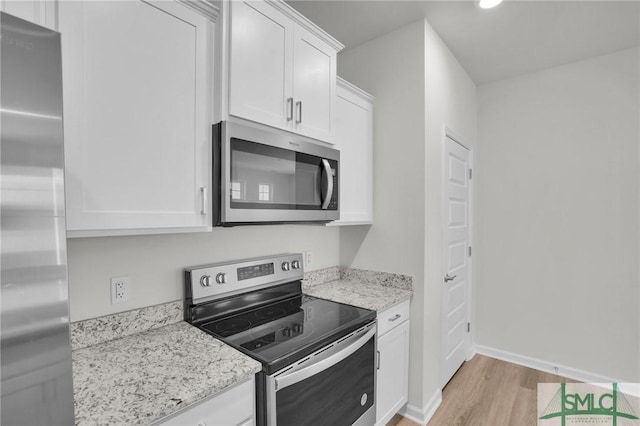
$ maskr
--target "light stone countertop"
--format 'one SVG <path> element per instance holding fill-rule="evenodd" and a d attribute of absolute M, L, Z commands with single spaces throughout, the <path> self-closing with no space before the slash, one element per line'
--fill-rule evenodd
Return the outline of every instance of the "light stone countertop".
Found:
<path fill-rule="evenodd" d="M 186 322 L 183 321 L 79 349 L 73 350 L 73 372 L 76 425 L 144 425 L 152 423 L 185 407 L 217 393 L 232 385 L 251 378 L 261 369 L 260 363 L 228 346 Z"/>
<path fill-rule="evenodd" d="M 153 423 L 188 406 L 250 378 L 261 369 L 261 364 L 182 320 L 182 302 L 177 301 L 78 322 L 71 324 L 75 413 L 77 426 L 126 424 L 131 425 L 145 425 Z M 310 295 L 374 310 L 379 312 L 410 298 L 412 294 L 412 278 L 404 275 L 332 267 L 307 273 L 303 282 L 303 291 Z"/>
<path fill-rule="evenodd" d="M 311 277 L 305 280 L 303 287 L 303 292 L 310 295 L 338 302 L 352 305 L 381 312 L 410 298 L 413 294 L 411 277 L 400 275 L 352 269 L 347 269 L 340 272 L 342 278 L 327 282 L 321 282 L 324 276 L 336 277 L 334 273 L 328 274 L 326 270 L 319 272 L 320 278 Z"/>
<path fill-rule="evenodd" d="M 184 318 L 182 300 L 141 308 L 77 322 L 71 323 L 71 339 L 72 349 L 75 350 L 120 338 L 163 327 L 167 325 L 179 322 Z"/>

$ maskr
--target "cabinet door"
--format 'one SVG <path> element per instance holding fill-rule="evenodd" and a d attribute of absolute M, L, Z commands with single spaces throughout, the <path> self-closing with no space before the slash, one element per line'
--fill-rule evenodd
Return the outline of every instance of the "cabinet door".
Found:
<path fill-rule="evenodd" d="M 187 408 L 179 413 L 168 419 L 159 423 L 159 425 L 166 426 L 253 426 L 255 422 L 255 383 L 253 378 L 247 381 L 221 393 L 208 400 Z"/>
<path fill-rule="evenodd" d="M 56 31 L 58 31 L 57 8 L 57 0 L 0 0 L 0 10 L 20 18 Z"/>
<path fill-rule="evenodd" d="M 379 367 L 377 374 L 376 425 L 384 426 L 402 407 L 408 401 L 408 366 L 409 344 L 409 321 L 406 321 L 378 339 Z"/>
<path fill-rule="evenodd" d="M 203 16 L 175 2 L 109 1 L 62 1 L 60 5 L 60 28 L 62 33 L 67 214 L 69 236 L 164 232 L 171 228 L 175 230 L 206 229 L 210 221 L 210 208 L 205 196 L 210 184 L 211 96 L 210 83 L 210 22 Z"/>
<path fill-rule="evenodd" d="M 337 96 L 336 133 L 336 148 L 340 150 L 340 219 L 335 225 L 366 224 L 372 223 L 372 194 L 373 190 L 372 177 L 372 147 L 373 105 L 370 101 L 339 86 Z"/>
<path fill-rule="evenodd" d="M 327 142 L 334 143 L 334 123 L 336 103 L 336 51 L 316 36 L 300 26 L 295 26 L 294 50 L 293 86 L 294 102 L 294 130 L 298 133 Z"/>
<path fill-rule="evenodd" d="M 293 23 L 286 17 L 264 1 L 232 1 L 231 6 L 229 96 L 229 114 L 280 128 L 286 128 L 291 125 L 293 101 L 291 84 Z"/>

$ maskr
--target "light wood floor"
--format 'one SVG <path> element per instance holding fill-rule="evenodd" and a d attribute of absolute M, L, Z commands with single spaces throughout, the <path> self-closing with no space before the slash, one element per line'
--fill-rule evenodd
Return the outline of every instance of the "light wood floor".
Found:
<path fill-rule="evenodd" d="M 443 400 L 428 424 L 430 426 L 534 426 L 538 423 L 536 419 L 537 403 L 537 383 L 575 382 L 573 380 L 510 363 L 479 355 L 475 355 L 471 361 L 465 362 L 443 390 Z M 420 426 L 416 423 L 396 415 L 386 426 Z"/>

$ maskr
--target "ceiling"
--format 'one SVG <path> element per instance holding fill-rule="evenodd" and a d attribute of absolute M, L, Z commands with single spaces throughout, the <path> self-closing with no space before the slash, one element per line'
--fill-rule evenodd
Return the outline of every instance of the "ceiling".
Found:
<path fill-rule="evenodd" d="M 493 10 L 480 9 L 474 1 L 372 0 L 286 0 L 289 4 L 344 44 L 347 49 L 358 45 L 425 17 L 444 41 L 474 81 L 478 84 L 499 80 L 618 51 L 640 45 L 640 0 L 614 1 L 525 1 L 507 0 Z"/>

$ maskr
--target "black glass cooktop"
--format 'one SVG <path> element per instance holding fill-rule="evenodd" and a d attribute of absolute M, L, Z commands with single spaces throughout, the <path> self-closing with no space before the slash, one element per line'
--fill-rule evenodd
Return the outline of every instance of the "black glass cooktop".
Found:
<path fill-rule="evenodd" d="M 269 374 L 311 353 L 334 340 L 338 339 L 365 324 L 375 319 L 376 315 L 374 311 L 300 294 L 288 299 L 259 307 L 217 320 L 201 324 L 200 328 L 262 362 L 264 371 Z"/>

